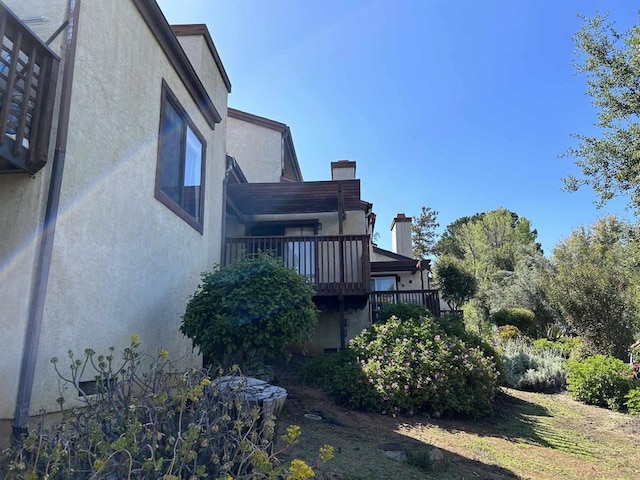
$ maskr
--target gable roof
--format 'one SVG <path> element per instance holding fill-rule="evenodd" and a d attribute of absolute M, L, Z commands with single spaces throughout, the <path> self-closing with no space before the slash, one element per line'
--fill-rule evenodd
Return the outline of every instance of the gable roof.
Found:
<path fill-rule="evenodd" d="M 375 253 L 389 258 L 391 260 L 385 261 L 371 261 L 371 273 L 390 272 L 410 271 L 415 273 L 420 270 L 430 270 L 430 260 L 426 259 L 417 260 L 411 257 L 409 257 L 374 246 L 372 251 Z"/>
<path fill-rule="evenodd" d="M 202 35 L 209 50 L 214 59 L 214 61 L 222 77 L 228 92 L 231 93 L 231 83 L 211 36 L 206 24 L 183 24 L 181 25 L 172 25 L 171 28 L 176 36 L 195 36 Z"/>
<path fill-rule="evenodd" d="M 229 107 L 227 111 L 227 115 L 232 118 L 276 131 L 280 132 L 284 141 L 285 155 L 285 159 L 284 171 L 291 174 L 292 178 L 285 177 L 285 180 L 290 180 L 302 182 L 303 178 L 297 157 L 290 129 L 286 124 L 263 117 Z"/>
<path fill-rule="evenodd" d="M 194 101 L 199 108 L 211 129 L 215 129 L 215 124 L 219 123 L 222 119 L 214 104 L 173 31 L 156 2 L 147 0 L 132 0 L 139 12 L 182 81 Z"/>

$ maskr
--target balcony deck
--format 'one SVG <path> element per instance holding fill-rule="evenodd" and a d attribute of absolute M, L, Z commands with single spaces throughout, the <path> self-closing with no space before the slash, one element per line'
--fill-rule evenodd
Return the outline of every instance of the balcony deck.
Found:
<path fill-rule="evenodd" d="M 397 290 L 375 291 L 371 292 L 371 300 L 372 321 L 376 323 L 380 309 L 387 305 L 401 303 L 407 303 L 420 305 L 425 307 L 436 317 L 440 317 L 441 313 L 440 309 L 439 290 L 429 289 L 431 290 Z"/>
<path fill-rule="evenodd" d="M 368 296 L 370 292 L 369 236 L 365 235 L 336 235 L 332 236 L 289 236 L 227 238 L 223 264 L 228 265 L 244 255 L 250 255 L 259 252 L 270 252 L 282 260 L 284 265 L 291 267 L 309 279 L 314 284 L 317 297 L 330 296 Z"/>
<path fill-rule="evenodd" d="M 59 58 L 10 10 L 0 1 L 0 173 L 25 173 L 34 174 L 46 164 L 48 153 L 58 72 Z"/>

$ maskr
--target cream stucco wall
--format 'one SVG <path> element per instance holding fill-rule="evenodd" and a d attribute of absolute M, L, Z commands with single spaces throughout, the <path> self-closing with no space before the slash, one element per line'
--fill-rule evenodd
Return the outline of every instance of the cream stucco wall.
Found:
<path fill-rule="evenodd" d="M 31 410 L 51 409 L 58 394 L 57 381 L 48 359 L 54 356 L 64 358 L 69 349 L 81 354 L 85 347 L 104 352 L 110 345 L 120 349 L 127 345 L 131 334 L 138 333 L 144 342 L 142 349 L 152 353 L 163 347 L 177 358 L 191 351 L 191 344 L 177 330 L 188 299 L 198 285 L 200 274 L 219 262 L 221 242 L 222 192 L 226 149 L 225 121 L 212 131 L 132 2 L 120 0 L 104 2 L 82 1 L 66 162 L 36 370 Z M 31 238 L 41 222 L 49 165 L 34 178 L 0 177 L 0 214 L 2 271 L 0 334 L 15 341 L 0 351 L 2 386 L 0 393 L 0 418 L 9 418 L 13 413 L 34 256 Z M 196 231 L 154 197 L 162 80 L 166 81 L 207 142 L 203 235 Z M 201 52 L 192 62 L 201 72 L 214 104 L 221 114 L 226 113 L 227 92 L 219 72 L 207 64 L 206 52 Z M 196 355 L 182 361 L 181 366 L 200 362 Z M 9 218 L 19 206 L 17 217 Z M 189 47 L 191 55 L 198 51 Z"/>
<path fill-rule="evenodd" d="M 227 142 L 228 153 L 235 158 L 247 179 L 251 183 L 257 183 L 280 182 L 282 171 L 282 132 L 234 118 L 228 117 Z"/>
<path fill-rule="evenodd" d="M 340 317 L 338 312 L 321 312 L 319 316 L 319 320 L 314 333 L 314 341 L 305 345 L 305 350 L 309 355 L 316 356 L 323 354 L 326 351 L 341 348 L 340 328 Z M 356 310 L 348 310 L 345 314 L 347 329 L 346 340 L 347 342 L 352 339 L 371 324 L 370 319 L 370 312 L 367 304 L 364 308 Z"/>
<path fill-rule="evenodd" d="M 32 281 L 37 261 L 36 243 L 39 238 L 39 231 L 43 220 L 51 168 L 51 163 L 31 177 L 25 174 L 0 175 L 0 337 L 1 341 L 0 358 L 0 419 L 11 418 L 14 412 L 15 396 L 18 386 L 23 343 L 26 333 L 26 321 L 29 310 L 29 301 L 32 290 Z M 46 18 L 44 23 L 32 26 L 35 33 L 44 40 L 48 38 L 60 25 L 66 17 L 67 2 L 63 0 L 9 0 L 4 3 L 20 18 L 39 16 Z M 60 54 L 60 42 L 58 38 L 50 47 L 56 52 Z M 50 151 L 53 153 L 54 133 Z"/>
<path fill-rule="evenodd" d="M 337 212 L 318 212 L 316 213 L 292 214 L 282 214 L 262 215 L 246 216 L 247 220 L 254 223 L 265 222 L 289 221 L 300 220 L 318 220 L 321 225 L 318 235 L 337 235 L 339 232 L 339 220 Z M 361 235 L 366 234 L 366 219 L 365 212 L 361 210 L 346 211 L 346 218 L 343 223 L 343 234 Z M 241 230 L 238 228 L 229 228 L 229 222 L 227 225 L 227 237 L 232 237 Z M 244 227 L 242 227 L 242 234 L 238 236 L 244 236 Z"/>

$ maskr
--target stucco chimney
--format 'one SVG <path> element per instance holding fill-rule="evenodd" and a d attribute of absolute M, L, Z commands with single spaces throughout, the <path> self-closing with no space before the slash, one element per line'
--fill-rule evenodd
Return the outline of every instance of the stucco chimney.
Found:
<path fill-rule="evenodd" d="M 398 213 L 396 217 L 393 220 L 391 225 L 392 239 L 392 252 L 409 257 L 413 258 L 411 232 L 411 227 L 412 217 L 406 217 L 404 213 Z"/>
<path fill-rule="evenodd" d="M 347 160 L 340 160 L 335 162 L 331 162 L 332 180 L 352 180 L 356 178 L 356 162 Z"/>

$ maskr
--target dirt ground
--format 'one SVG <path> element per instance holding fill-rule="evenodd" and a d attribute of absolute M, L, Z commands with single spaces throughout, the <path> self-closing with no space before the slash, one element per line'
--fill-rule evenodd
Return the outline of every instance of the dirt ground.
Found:
<path fill-rule="evenodd" d="M 593 480 L 600 479 L 640 479 L 640 418 L 630 416 L 578 403 L 565 394 L 548 395 L 506 390 L 498 397 L 495 416 L 481 420 L 457 420 L 431 419 L 423 416 L 395 417 L 350 410 L 338 405 L 325 393 L 303 384 L 292 375 L 283 374 L 274 383 L 287 388 L 288 398 L 278 423 L 281 434 L 291 423 L 302 427 L 301 441 L 279 457 L 283 459 L 302 458 L 311 464 L 316 461 L 318 448 L 325 444 L 333 445 L 335 458 L 317 469 L 317 478 L 339 480 L 414 479 L 530 479 L 534 480 L 555 479 Z M 418 451 L 436 447 L 444 454 L 445 468 L 436 472 L 386 457 L 382 449 Z M 305 414 L 319 412 L 330 420 L 309 419 Z"/>

